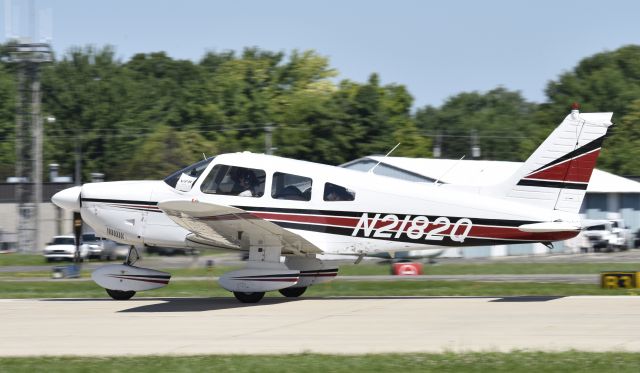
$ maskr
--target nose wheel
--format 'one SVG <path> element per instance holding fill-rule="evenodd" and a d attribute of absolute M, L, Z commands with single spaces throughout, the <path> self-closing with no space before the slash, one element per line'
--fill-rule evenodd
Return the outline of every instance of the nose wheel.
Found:
<path fill-rule="evenodd" d="M 261 300 L 264 296 L 266 292 L 233 292 L 234 295 L 240 302 L 245 303 L 256 303 Z"/>

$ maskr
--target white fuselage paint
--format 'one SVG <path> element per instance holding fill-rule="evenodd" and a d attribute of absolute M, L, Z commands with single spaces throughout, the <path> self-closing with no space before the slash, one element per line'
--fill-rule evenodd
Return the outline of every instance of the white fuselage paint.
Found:
<path fill-rule="evenodd" d="M 127 244 L 140 245 L 182 247 L 197 245 L 184 239 L 190 232 L 175 223 L 157 207 L 157 202 L 180 199 L 195 200 L 240 208 L 284 227 L 306 239 L 327 254 L 359 254 L 413 250 L 439 246 L 468 246 L 474 242 L 480 245 L 502 240 L 527 242 L 544 241 L 536 238 L 503 238 L 486 232 L 510 230 L 494 222 L 524 221 L 532 223 L 557 221 L 580 222 L 577 215 L 523 204 L 474 192 L 477 188 L 466 189 L 460 186 L 409 182 L 330 166 L 266 155 L 243 152 L 217 156 L 187 192 L 184 182 L 178 190 L 161 181 L 128 181 L 85 184 L 82 188 L 82 217 L 98 234 Z M 264 170 L 267 176 L 263 197 L 257 198 L 203 193 L 199 188 L 206 176 L 216 164 L 222 164 Z M 310 201 L 272 199 L 271 194 L 271 176 L 275 171 L 308 177 L 313 181 Z M 334 183 L 356 192 L 355 201 L 323 201 L 324 183 Z M 491 238 L 476 242 L 479 233 Z"/>

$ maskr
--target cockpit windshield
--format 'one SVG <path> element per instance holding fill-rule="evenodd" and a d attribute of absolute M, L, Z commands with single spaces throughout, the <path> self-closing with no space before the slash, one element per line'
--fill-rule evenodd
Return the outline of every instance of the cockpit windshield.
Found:
<path fill-rule="evenodd" d="M 210 157 L 206 159 L 198 162 L 180 170 L 175 172 L 164 179 L 164 182 L 170 186 L 180 191 L 189 191 L 192 187 L 195 182 L 215 157 Z"/>

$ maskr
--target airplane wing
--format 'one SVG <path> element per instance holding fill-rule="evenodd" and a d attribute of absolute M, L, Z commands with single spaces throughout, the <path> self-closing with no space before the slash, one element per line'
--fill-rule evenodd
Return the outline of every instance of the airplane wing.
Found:
<path fill-rule="evenodd" d="M 273 223 L 258 217 L 244 210 L 230 206 L 221 205 L 193 200 L 171 200 L 158 202 L 158 207 L 180 226 L 193 233 L 187 239 L 200 243 L 225 248 L 241 250 L 249 250 L 249 246 L 282 247 L 282 253 L 295 255 L 316 254 L 323 253 L 320 249 L 302 237 L 283 228 Z"/>

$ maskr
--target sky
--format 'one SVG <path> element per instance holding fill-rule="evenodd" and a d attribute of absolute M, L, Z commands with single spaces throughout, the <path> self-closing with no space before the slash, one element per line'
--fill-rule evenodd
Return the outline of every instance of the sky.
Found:
<path fill-rule="evenodd" d="M 329 58 L 331 66 L 339 72 L 338 78 L 365 82 L 371 73 L 378 73 L 383 84 L 404 84 L 415 99 L 414 108 L 442 105 L 448 97 L 462 92 L 475 91 L 483 92 L 499 86 L 520 91 L 527 100 L 540 103 L 545 101 L 544 89 L 549 81 L 574 68 L 581 59 L 602 51 L 611 51 L 628 44 L 640 44 L 640 1 L 628 0 L 597 1 L 593 0 L 570 1 L 556 0 L 514 1 L 502 0 L 462 1 L 396 0 L 390 1 L 366 0 L 236 0 L 232 1 L 202 0 L 3 0 L 1 26 L 3 43 L 8 36 L 30 36 L 28 4 L 35 3 L 37 25 L 36 39 L 49 38 L 58 56 L 74 46 L 114 46 L 118 57 L 124 62 L 137 53 L 164 51 L 173 58 L 197 61 L 208 51 L 241 50 L 246 47 L 257 47 L 271 51 L 313 50 Z"/>

